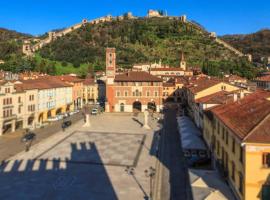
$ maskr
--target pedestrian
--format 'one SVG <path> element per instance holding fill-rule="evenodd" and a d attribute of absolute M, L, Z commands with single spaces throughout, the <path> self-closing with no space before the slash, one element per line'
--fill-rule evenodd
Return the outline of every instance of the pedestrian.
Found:
<path fill-rule="evenodd" d="M 65 132 L 65 125 L 66 124 L 62 123 L 62 131 Z"/>

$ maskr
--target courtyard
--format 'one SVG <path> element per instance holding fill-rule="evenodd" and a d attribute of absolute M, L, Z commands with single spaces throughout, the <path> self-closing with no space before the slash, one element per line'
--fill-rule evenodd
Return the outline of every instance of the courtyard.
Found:
<path fill-rule="evenodd" d="M 2 162 L 0 169 L 1 176 L 0 183 L 0 199 L 19 199 L 23 200 L 40 199 L 87 199 L 91 200 L 132 199 L 147 199 L 150 191 L 149 182 L 149 177 L 146 177 L 144 171 L 150 167 L 155 167 L 156 159 L 152 152 L 156 149 L 157 141 L 154 134 L 159 130 L 159 126 L 155 120 L 150 119 L 151 130 L 142 129 L 143 117 L 142 113 L 135 117 L 134 115 L 125 113 L 121 114 L 106 114 L 90 117 L 91 127 L 87 128 L 83 127 L 83 120 L 78 122 L 65 131 L 60 131 L 36 144 L 27 152 L 21 152 L 10 158 Z M 127 167 L 134 168 L 134 174 L 128 174 L 126 171 Z"/>

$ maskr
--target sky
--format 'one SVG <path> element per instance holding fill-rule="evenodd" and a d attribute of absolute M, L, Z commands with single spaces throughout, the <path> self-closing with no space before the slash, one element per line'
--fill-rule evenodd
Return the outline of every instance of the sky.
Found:
<path fill-rule="evenodd" d="M 82 21 L 85 18 L 89 20 L 110 14 L 114 16 L 121 15 L 126 12 L 131 11 L 136 16 L 145 16 L 149 9 L 165 10 L 170 16 L 179 16 L 186 14 L 189 20 L 193 20 L 201 24 L 210 32 L 215 31 L 218 35 L 233 34 L 243 34 L 252 33 L 264 28 L 270 28 L 270 0 L 74 0 L 4 0 L 0 0 L 0 27 L 15 30 L 19 32 L 28 33 L 34 35 L 38 35 L 54 29 L 67 27 Z"/>

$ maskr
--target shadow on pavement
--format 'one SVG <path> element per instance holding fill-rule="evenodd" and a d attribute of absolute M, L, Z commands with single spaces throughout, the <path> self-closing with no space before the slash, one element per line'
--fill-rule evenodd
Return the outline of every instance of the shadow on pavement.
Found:
<path fill-rule="evenodd" d="M 160 165 L 163 169 L 160 175 L 158 168 L 156 176 L 161 176 L 160 182 L 158 178 L 159 177 L 155 177 L 155 185 L 153 189 L 157 189 L 159 194 L 155 199 L 160 200 L 193 200 L 191 186 L 188 173 L 188 169 L 185 163 L 181 145 L 180 136 L 178 132 L 176 114 L 176 108 L 168 108 L 163 111 L 164 116 L 163 119 L 159 119 L 158 122 L 163 127 L 159 130 L 154 132 L 154 134 L 151 146 L 149 150 L 149 154 L 156 157 Z"/>
<path fill-rule="evenodd" d="M 82 162 L 77 158 L 82 158 L 93 155 L 102 162 L 95 144 L 93 143 L 87 143 L 74 143 L 70 144 L 72 149 L 69 158 L 36 159 L 26 160 L 13 160 L 3 161 L 0 166 L 0 199 L 18 200 L 17 199 L 23 200 L 42 199 L 73 199 L 105 200 L 109 199 L 111 200 L 118 199 L 106 170 L 103 165 L 96 166 L 87 164 L 87 162 Z"/>

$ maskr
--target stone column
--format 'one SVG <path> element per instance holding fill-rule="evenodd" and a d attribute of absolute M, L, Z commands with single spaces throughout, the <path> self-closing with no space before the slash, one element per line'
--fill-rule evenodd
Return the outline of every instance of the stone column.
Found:
<path fill-rule="evenodd" d="M 12 120 L 11 125 L 11 132 L 15 132 L 16 128 L 16 120 Z"/>
<path fill-rule="evenodd" d="M 25 117 L 23 119 L 23 129 L 26 129 L 28 126 L 28 119 L 29 118 Z"/>
<path fill-rule="evenodd" d="M 143 128 L 147 129 L 151 129 L 150 128 L 148 124 L 148 117 L 149 113 L 146 109 L 144 112 L 144 124 Z"/>
<path fill-rule="evenodd" d="M 83 108 L 83 100 L 84 99 L 80 98 L 80 108 Z"/>
<path fill-rule="evenodd" d="M 0 136 L 3 135 L 3 121 L 0 121 Z"/>
<path fill-rule="evenodd" d="M 83 127 L 90 127 L 91 126 L 90 121 L 90 114 L 86 114 L 85 117 L 85 125 L 84 123 Z"/>
<path fill-rule="evenodd" d="M 110 112 L 110 108 L 108 103 L 106 101 L 105 106 L 105 112 Z"/>

